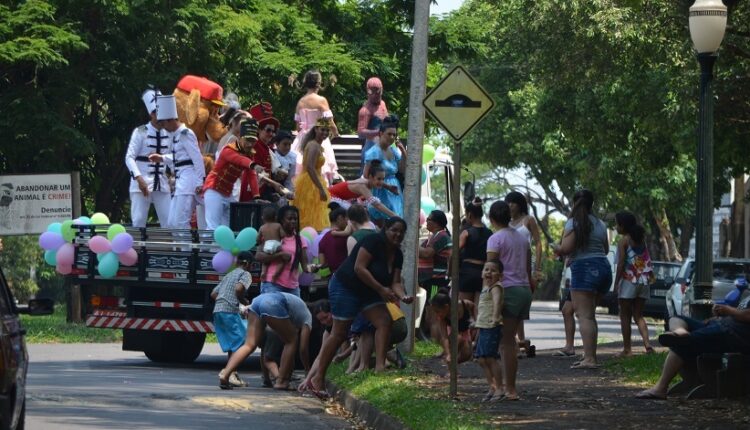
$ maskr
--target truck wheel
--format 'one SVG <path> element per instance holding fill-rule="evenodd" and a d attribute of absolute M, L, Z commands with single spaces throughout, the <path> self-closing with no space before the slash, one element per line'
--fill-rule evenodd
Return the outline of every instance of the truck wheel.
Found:
<path fill-rule="evenodd" d="M 191 363 L 199 356 L 205 341 L 206 333 L 159 332 L 160 342 L 143 351 L 149 360 L 156 362 L 166 362 Z"/>

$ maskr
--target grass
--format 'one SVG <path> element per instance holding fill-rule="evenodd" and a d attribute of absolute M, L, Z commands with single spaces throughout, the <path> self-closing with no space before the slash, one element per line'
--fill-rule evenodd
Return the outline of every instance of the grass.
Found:
<path fill-rule="evenodd" d="M 122 331 L 118 329 L 103 329 L 86 327 L 83 323 L 68 323 L 66 320 L 66 308 L 64 304 L 55 306 L 55 311 L 52 315 L 38 316 L 21 315 L 22 326 L 27 330 L 26 339 L 27 343 L 109 343 L 122 341 Z"/>
<path fill-rule="evenodd" d="M 653 386 L 657 381 L 661 373 L 662 368 L 667 352 L 659 352 L 661 353 L 636 355 L 627 357 L 617 358 L 604 362 L 604 367 L 611 372 L 618 376 L 625 382 L 641 386 Z"/>
<path fill-rule="evenodd" d="M 26 339 L 27 343 L 122 343 L 122 329 L 106 329 L 86 327 L 84 323 L 67 323 L 66 318 L 66 307 L 64 303 L 55 306 L 55 311 L 52 315 L 38 316 L 21 315 L 22 326 L 27 330 Z M 206 343 L 217 343 L 215 334 L 209 333 L 206 338 Z"/>
<path fill-rule="evenodd" d="M 371 371 L 362 372 L 352 375 L 345 375 L 346 362 L 332 365 L 328 373 L 328 378 L 360 399 L 365 400 L 386 414 L 398 419 L 408 427 L 415 430 L 439 428 L 443 429 L 470 430 L 490 428 L 490 417 L 480 411 L 478 407 L 452 401 L 449 396 L 448 385 L 445 381 L 423 373 L 413 366 L 409 366 L 405 369 L 383 373 L 375 373 Z M 432 356 L 440 352 L 440 346 L 431 343 L 419 342 L 415 345 L 415 350 L 409 357 L 412 361 Z"/>

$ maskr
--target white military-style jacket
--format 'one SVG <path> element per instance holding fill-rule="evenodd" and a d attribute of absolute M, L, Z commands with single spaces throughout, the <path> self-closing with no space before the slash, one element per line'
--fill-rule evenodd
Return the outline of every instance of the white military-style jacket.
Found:
<path fill-rule="evenodd" d="M 133 130 L 126 154 L 125 163 L 131 175 L 129 192 L 141 192 L 136 180 L 136 176 L 142 176 L 148 186 L 150 192 L 158 191 L 170 193 L 169 181 L 166 175 L 166 164 L 150 162 L 148 156 L 154 153 L 158 153 L 164 156 L 171 152 L 171 138 L 166 130 L 157 130 L 150 122 Z"/>
<path fill-rule="evenodd" d="M 196 187 L 202 187 L 206 174 L 202 156 L 199 147 L 197 138 L 193 131 L 182 124 L 171 136 L 171 152 L 164 155 L 166 161 L 170 167 L 175 173 L 176 182 L 174 195 L 194 195 Z"/>

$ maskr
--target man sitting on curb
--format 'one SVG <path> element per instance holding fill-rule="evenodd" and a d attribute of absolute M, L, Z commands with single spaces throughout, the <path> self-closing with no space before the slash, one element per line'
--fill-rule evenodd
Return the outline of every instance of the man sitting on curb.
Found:
<path fill-rule="evenodd" d="M 747 307 L 750 299 L 746 299 L 738 308 L 725 305 L 714 305 L 713 310 L 715 317 L 705 321 L 684 317 L 672 317 L 669 322 L 671 331 L 659 336 L 659 342 L 670 349 L 664 364 L 662 372 L 656 385 L 637 394 L 636 397 L 642 399 L 666 399 L 670 382 L 679 372 L 685 380 L 691 382 L 697 380 L 696 360 L 699 355 L 706 353 L 739 353 L 750 354 L 750 311 Z"/>

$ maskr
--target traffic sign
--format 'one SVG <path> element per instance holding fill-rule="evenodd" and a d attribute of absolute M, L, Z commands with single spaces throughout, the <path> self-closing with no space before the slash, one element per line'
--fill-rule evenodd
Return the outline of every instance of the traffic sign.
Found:
<path fill-rule="evenodd" d="M 471 129 L 477 125 L 495 105 L 491 97 L 468 72 L 462 66 L 458 65 L 451 70 L 427 95 L 423 101 L 423 105 L 429 113 L 454 140 L 461 141 Z"/>

